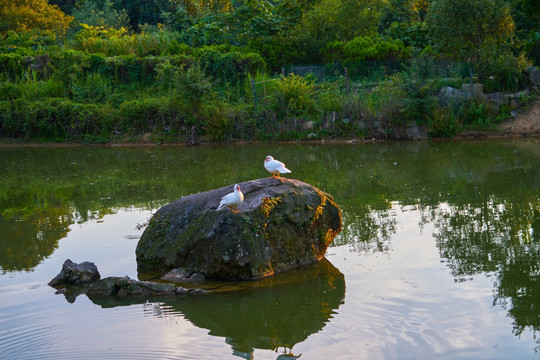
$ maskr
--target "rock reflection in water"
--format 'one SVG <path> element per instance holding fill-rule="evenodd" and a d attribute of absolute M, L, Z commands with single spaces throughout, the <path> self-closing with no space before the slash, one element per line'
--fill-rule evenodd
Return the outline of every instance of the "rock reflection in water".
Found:
<path fill-rule="evenodd" d="M 233 354 L 250 360 L 255 349 L 275 350 L 284 348 L 291 349 L 311 335 L 320 331 L 343 302 L 345 295 L 345 276 L 324 257 L 320 262 L 306 267 L 257 282 L 238 283 L 235 291 L 226 291 L 202 296 L 155 298 L 160 303 L 150 303 L 144 307 L 146 315 L 150 314 L 160 318 L 170 316 L 182 316 L 198 327 L 208 329 L 210 335 L 224 338 L 232 348 Z M 136 298 L 90 297 L 91 301 L 103 307 L 114 307 L 146 302 Z"/>

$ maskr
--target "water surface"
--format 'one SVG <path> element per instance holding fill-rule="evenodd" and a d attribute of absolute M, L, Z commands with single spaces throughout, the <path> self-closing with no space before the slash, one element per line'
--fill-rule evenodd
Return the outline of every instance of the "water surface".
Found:
<path fill-rule="evenodd" d="M 306 359 L 417 359 L 421 358 L 466 359 L 538 358 L 540 318 L 540 142 L 536 139 L 519 140 L 369 144 L 311 144 L 179 147 L 150 147 L 0 148 L 0 358 L 13 359 L 276 359 L 292 353 Z M 284 161 L 293 172 L 287 176 L 308 182 L 333 195 L 342 210 L 344 228 L 327 252 L 326 261 L 242 290 L 205 297 L 136 299 L 69 297 L 58 295 L 47 285 L 68 258 L 76 262 L 91 261 L 97 264 L 102 277 L 127 275 L 137 279 L 135 249 L 142 226 L 159 207 L 182 196 L 267 176 L 262 163 L 267 154 Z"/>

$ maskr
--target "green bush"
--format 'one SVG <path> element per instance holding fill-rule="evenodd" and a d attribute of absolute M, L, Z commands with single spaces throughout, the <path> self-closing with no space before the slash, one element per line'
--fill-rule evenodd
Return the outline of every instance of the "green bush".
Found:
<path fill-rule="evenodd" d="M 136 135 L 151 131 L 155 131 L 159 125 L 163 125 L 164 121 L 163 117 L 162 108 L 163 99 L 157 98 L 144 98 L 125 102 L 119 106 L 120 125 L 121 131 L 131 135 Z"/>
<path fill-rule="evenodd" d="M 179 34 L 164 30 L 128 35 L 125 29 L 115 29 L 102 26 L 91 26 L 81 23 L 82 29 L 74 35 L 73 40 L 69 45 L 74 49 L 89 53 L 99 53 L 111 56 L 134 55 L 138 57 L 156 56 L 166 54 L 183 54 L 189 52 L 189 46 L 181 42 Z"/>
<path fill-rule="evenodd" d="M 316 108 L 314 98 L 314 83 L 306 78 L 292 74 L 286 77 L 282 77 L 282 80 L 276 82 L 276 88 L 277 92 L 273 95 L 274 111 L 278 114 L 278 118 L 284 119 L 286 117 L 303 117 L 315 112 Z"/>
<path fill-rule="evenodd" d="M 251 52 L 245 52 L 238 48 L 231 48 L 224 46 L 206 46 L 194 50 L 193 54 L 207 74 L 217 80 L 223 83 L 233 83 L 237 84 L 242 82 L 248 74 L 253 74 L 259 71 L 264 71 L 266 66 L 265 62 L 259 54 Z"/>
<path fill-rule="evenodd" d="M 325 47 L 322 51 L 325 63 L 338 63 L 343 62 L 345 58 L 344 49 L 344 42 L 336 40 L 337 41 L 328 42 Z"/>
<path fill-rule="evenodd" d="M 53 78 L 49 78 L 45 80 L 40 81 L 35 78 L 27 77 L 24 81 L 18 82 L 17 85 L 21 91 L 25 99 L 32 101 L 42 98 L 48 98 L 64 97 L 66 92 L 65 85 L 60 81 Z"/>
<path fill-rule="evenodd" d="M 122 133 L 130 135 L 139 135 L 147 132 L 151 132 L 155 133 L 162 132 L 174 133 L 179 134 L 186 131 L 187 122 L 190 112 L 184 103 L 175 99 L 172 95 L 168 97 L 152 98 L 139 99 L 125 102 L 118 108 L 118 115 L 120 119 L 119 129 Z"/>
<path fill-rule="evenodd" d="M 424 125 L 432 115 L 437 106 L 438 100 L 436 95 L 439 89 L 435 87 L 438 83 L 435 78 L 434 63 L 426 58 L 420 58 L 412 60 L 408 67 L 397 76 L 401 80 L 399 85 L 403 95 L 401 112 L 407 121 L 416 123 L 418 125 Z"/>
<path fill-rule="evenodd" d="M 22 97 L 22 92 L 19 86 L 16 85 L 10 82 L 0 82 L 0 101 L 11 100 L 16 99 Z"/>
<path fill-rule="evenodd" d="M 177 94 L 179 98 L 187 102 L 192 108 L 194 112 L 197 112 L 201 107 L 205 99 L 210 98 L 214 96 L 213 85 L 210 79 L 197 63 L 196 65 L 185 69 L 184 67 L 177 72 L 177 75 L 174 80 L 176 83 Z"/>
<path fill-rule="evenodd" d="M 156 72 L 155 79 L 155 83 L 158 88 L 165 90 L 169 90 L 175 87 L 175 83 L 174 80 L 177 75 L 178 68 L 171 63 L 169 59 L 168 59 L 155 65 L 155 71 Z"/>
<path fill-rule="evenodd" d="M 228 103 L 221 101 L 213 101 L 206 104 L 204 114 L 205 112 L 205 119 L 204 123 L 207 135 L 213 140 L 218 141 L 224 141 L 229 139 L 232 135 L 234 126 L 233 111 L 232 106 Z"/>
<path fill-rule="evenodd" d="M 495 112 L 494 114 L 493 110 L 482 101 L 471 100 L 463 104 L 459 109 L 457 113 L 457 117 L 459 120 L 465 127 L 475 129 L 484 129 L 488 128 L 495 122 L 497 122 Z"/>
<path fill-rule="evenodd" d="M 74 81 L 71 88 L 74 101 L 82 103 L 105 103 L 111 91 L 108 82 L 98 73 L 90 73 L 87 77 Z"/>
<path fill-rule="evenodd" d="M 1 135 L 11 137 L 42 141 L 85 141 L 100 142 L 109 141 L 116 126 L 117 121 L 115 112 L 106 106 L 90 104 L 78 104 L 64 98 L 50 98 L 34 102 L 18 100 L 14 103 L 0 102 Z"/>
<path fill-rule="evenodd" d="M 279 72 L 284 64 L 290 64 L 294 63 L 305 55 L 304 51 L 299 46 L 295 46 L 294 42 L 290 37 L 284 36 L 274 36 L 270 37 L 254 38 L 248 41 L 249 48 L 253 51 L 261 56 L 266 62 L 267 69 L 275 72 Z"/>
<path fill-rule="evenodd" d="M 327 113 L 331 111 L 338 111 L 343 108 L 345 100 L 345 95 L 344 93 L 335 82 L 327 84 L 321 86 L 316 89 L 316 99 L 317 97 L 316 105 L 317 109 L 323 113 Z"/>
<path fill-rule="evenodd" d="M 344 61 L 348 61 L 352 62 L 368 60 L 386 60 L 405 59 L 410 57 L 410 50 L 405 46 L 401 40 L 385 39 L 378 35 L 370 36 L 357 37 L 350 41 L 343 44 Z"/>
<path fill-rule="evenodd" d="M 458 119 L 454 116 L 452 110 L 445 108 L 439 108 L 434 111 L 432 118 L 428 121 L 428 135 L 431 137 L 437 137 L 450 138 L 456 135 L 461 129 L 461 125 Z"/>
<path fill-rule="evenodd" d="M 527 79 L 525 75 L 525 71 L 527 67 L 527 63 L 523 55 L 515 57 L 512 53 L 505 51 L 501 51 L 493 54 L 489 59 L 487 67 L 487 71 L 488 77 L 485 82 L 486 91 L 514 91 L 526 84 Z"/>
<path fill-rule="evenodd" d="M 27 68 L 27 64 L 22 55 L 11 53 L 6 54 L 0 54 L 0 74 L 4 80 L 9 80 L 14 81 L 23 75 Z"/>

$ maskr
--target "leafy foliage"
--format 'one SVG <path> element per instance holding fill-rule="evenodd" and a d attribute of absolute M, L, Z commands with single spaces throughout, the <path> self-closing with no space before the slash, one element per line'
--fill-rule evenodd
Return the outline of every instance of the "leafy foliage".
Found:
<path fill-rule="evenodd" d="M 283 78 L 282 81 L 277 82 L 276 87 L 277 92 L 274 96 L 274 108 L 279 118 L 292 117 L 301 117 L 315 111 L 315 103 L 313 95 L 314 91 L 314 86 L 313 82 L 305 78 L 292 74 Z"/>
<path fill-rule="evenodd" d="M 426 23 L 435 43 L 443 53 L 454 57 L 458 60 L 472 60 L 477 66 L 477 70 L 481 81 L 487 77 L 486 66 L 488 59 L 484 50 L 486 46 L 503 43 L 510 38 L 514 30 L 515 26 L 511 16 L 509 7 L 501 0 L 481 0 L 472 2 L 464 0 L 437 0 L 432 2 L 426 19 Z"/>
<path fill-rule="evenodd" d="M 351 40 L 355 37 L 368 35 L 374 33 L 377 28 L 380 15 L 379 11 L 382 5 L 383 1 L 377 0 L 322 0 L 314 4 L 312 9 L 304 14 L 299 23 L 294 30 L 294 36 L 298 39 L 298 43 L 302 44 L 310 61 L 319 61 L 321 54 L 327 43 L 334 41 L 347 41 Z"/>
<path fill-rule="evenodd" d="M 49 4 L 47 0 L 2 0 L 0 3 L 0 34 L 5 33 L 10 30 L 22 32 L 39 29 L 45 33 L 59 36 L 63 35 L 74 18 L 65 14 L 56 6 Z"/>
<path fill-rule="evenodd" d="M 240 140 L 282 140 L 333 137 L 405 138 L 405 129 L 412 124 L 428 127 L 431 136 L 452 136 L 462 127 L 490 127 L 509 112 L 505 111 L 496 116 L 476 105 L 451 111 L 438 104 L 436 96 L 443 83 L 458 86 L 473 75 L 483 82 L 485 91 L 514 91 L 527 83 L 523 73 L 532 60 L 537 62 L 538 37 L 537 12 L 530 1 L 483 0 L 475 2 L 440 0 L 320 0 L 313 2 L 302 0 L 245 1 L 215 0 L 159 0 L 155 1 L 99 0 L 56 0 L 36 2 L 5 0 L 0 5 L 0 106 L 3 110 L 0 136 L 67 141 L 129 141 L 130 137 L 150 134 L 155 141 Z M 468 61 L 465 71 L 459 71 L 449 58 Z M 104 126 L 101 132 L 90 125 Z M 76 25 L 66 33 L 69 24 Z"/>
<path fill-rule="evenodd" d="M 114 8 L 114 4 L 112 0 L 105 0 L 101 6 L 97 2 L 89 1 L 84 1 L 80 2 L 78 7 L 73 10 L 72 14 L 81 24 L 118 29 L 130 27 L 129 18 L 126 9 L 118 10 Z"/>
<path fill-rule="evenodd" d="M 343 50 L 345 61 L 383 60 L 400 59 L 408 58 L 410 53 L 401 40 L 384 39 L 380 36 L 374 36 L 372 37 L 367 36 L 363 37 L 357 37 L 343 45 Z"/>

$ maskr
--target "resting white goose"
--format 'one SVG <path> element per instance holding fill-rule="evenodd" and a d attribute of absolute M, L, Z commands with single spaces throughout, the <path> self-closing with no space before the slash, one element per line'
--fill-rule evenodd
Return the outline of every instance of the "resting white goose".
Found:
<path fill-rule="evenodd" d="M 232 209 L 230 210 L 236 213 L 240 212 L 237 208 L 244 200 L 244 196 L 238 184 L 237 183 L 234 187 L 234 192 L 223 196 L 218 207 L 216 211 L 217 211 L 225 207 Z"/>
<path fill-rule="evenodd" d="M 276 177 L 279 178 L 279 174 L 282 173 L 291 173 L 291 171 L 290 170 L 286 168 L 285 164 L 277 160 L 276 160 L 271 156 L 267 156 L 264 161 L 264 165 L 267 171 L 269 171 L 272 175 L 272 177 Z"/>

